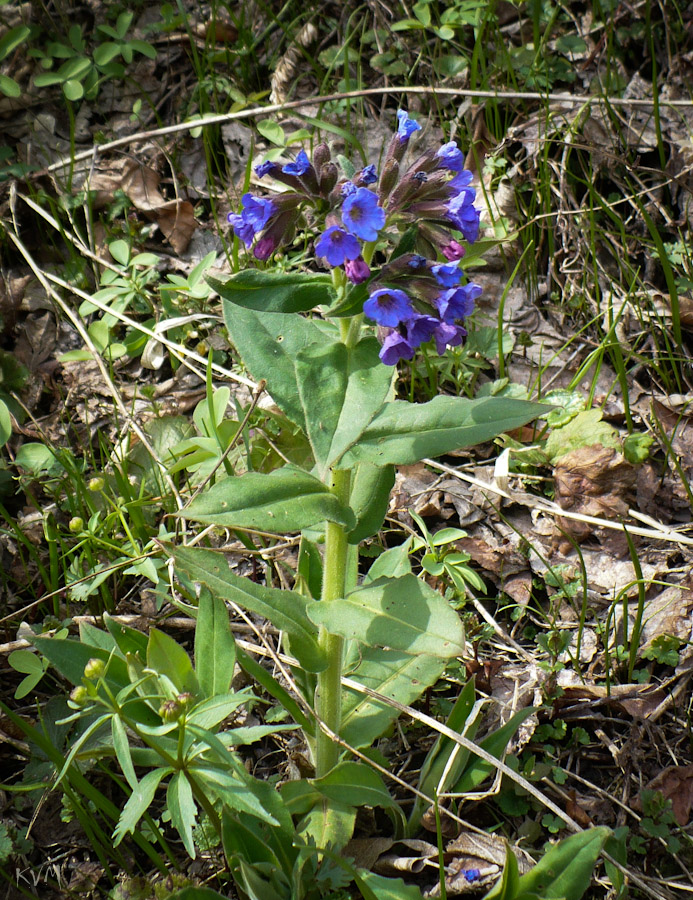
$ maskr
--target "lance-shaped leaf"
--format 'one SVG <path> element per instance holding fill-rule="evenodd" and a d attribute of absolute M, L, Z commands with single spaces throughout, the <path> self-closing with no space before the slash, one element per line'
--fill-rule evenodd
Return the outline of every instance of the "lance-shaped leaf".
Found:
<path fill-rule="evenodd" d="M 212 288 L 225 300 L 242 307 L 265 313 L 278 313 L 287 314 L 310 310 L 319 305 L 327 305 L 334 301 L 334 292 L 331 278 L 328 274 L 305 273 L 286 273 L 246 269 L 224 281 L 211 277 L 206 279 Z"/>
<path fill-rule="evenodd" d="M 350 499 L 350 505 L 356 515 L 357 523 L 355 528 L 348 534 L 349 544 L 357 544 L 378 532 L 382 525 L 388 509 L 390 493 L 395 482 L 395 470 L 393 466 L 377 466 L 364 462 L 355 467 L 353 471 Z"/>
<path fill-rule="evenodd" d="M 333 768 L 324 776 L 320 778 L 310 779 L 310 783 L 322 794 L 327 798 L 346 805 L 357 806 L 390 807 L 395 805 L 395 801 L 389 793 L 380 775 L 369 766 L 353 761 L 343 761 Z"/>
<path fill-rule="evenodd" d="M 195 633 L 195 666 L 196 674 L 203 692 L 208 698 L 224 693 L 229 689 L 233 675 L 236 656 L 235 640 L 230 628 L 229 613 L 222 597 L 204 589 L 199 594 L 198 612 Z"/>
<path fill-rule="evenodd" d="M 224 527 L 245 528 L 273 532 L 296 532 L 327 520 L 352 530 L 356 523 L 353 512 L 342 504 L 323 482 L 306 472 L 289 465 L 268 474 L 251 472 L 238 477 L 230 477 L 219 482 L 193 500 L 180 514 L 189 519 Z"/>
<path fill-rule="evenodd" d="M 464 630 L 458 615 L 441 595 L 412 574 L 394 579 L 383 578 L 358 588 L 343 599 L 332 600 L 328 603 L 316 602 L 309 605 L 307 611 L 313 622 L 326 628 L 328 632 L 359 641 L 367 646 L 387 647 L 412 654 L 424 654 L 445 658 L 464 654 Z"/>
<path fill-rule="evenodd" d="M 436 683 L 446 665 L 446 661 L 438 657 L 408 654 L 376 648 L 361 648 L 359 663 L 355 671 L 347 673 L 349 678 L 404 705 L 410 705 L 421 696 L 426 689 Z M 347 686 L 343 689 L 341 737 L 350 745 L 357 748 L 370 746 L 400 714 L 398 709 Z"/>
<path fill-rule="evenodd" d="M 297 593 L 264 587 L 232 573 L 224 557 L 216 552 L 200 548 L 169 548 L 177 569 L 191 580 L 203 584 L 213 593 L 267 619 L 279 629 L 289 633 L 292 651 L 307 671 L 318 672 L 325 668 L 326 660 L 317 643 L 317 630 L 306 614 L 307 599 Z"/>
<path fill-rule="evenodd" d="M 439 396 L 426 403 L 414 404 L 403 401 L 388 402 L 375 417 L 354 446 L 347 451 L 339 464 L 346 468 L 362 461 L 368 461 L 378 465 L 395 464 L 413 464 L 426 457 L 436 457 L 454 450 L 475 445 L 489 440 L 504 432 L 513 430 L 546 413 L 552 408 L 548 405 L 521 400 L 494 397 L 475 400 L 445 396 Z"/>
<path fill-rule="evenodd" d="M 306 426 L 303 407 L 299 399 L 298 384 L 296 372 L 296 359 L 299 352 L 308 345 L 325 339 L 325 324 L 293 314 L 276 313 L 271 315 L 242 307 L 227 301 L 223 304 L 225 322 L 232 342 L 241 356 L 249 372 L 256 380 L 265 379 L 268 392 L 288 418 L 304 430 Z"/>
<path fill-rule="evenodd" d="M 392 369 L 383 365 L 378 356 L 379 342 L 374 338 L 366 338 L 351 349 L 339 341 L 311 344 L 298 353 L 296 363 L 296 371 L 299 394 L 303 408 L 307 434 L 316 459 L 319 475 L 323 476 L 328 467 L 338 463 L 341 456 L 358 438 L 384 404 L 392 383 Z"/>

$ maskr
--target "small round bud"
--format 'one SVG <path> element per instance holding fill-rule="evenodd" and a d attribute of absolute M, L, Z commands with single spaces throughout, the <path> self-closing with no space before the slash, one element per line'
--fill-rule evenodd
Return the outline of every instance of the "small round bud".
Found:
<path fill-rule="evenodd" d="M 208 352 L 208 346 L 205 341 L 201 341 L 195 346 L 195 351 L 198 355 L 202 356 L 206 356 Z"/>
<path fill-rule="evenodd" d="M 89 696 L 86 686 L 81 685 L 74 688 L 70 695 L 70 699 L 76 706 L 83 706 L 87 703 Z"/>
<path fill-rule="evenodd" d="M 94 477 L 90 479 L 88 485 L 88 489 L 93 492 L 99 492 L 103 490 L 105 486 L 105 480 L 101 477 Z"/>
<path fill-rule="evenodd" d="M 81 517 L 78 516 L 71 518 L 68 527 L 71 533 L 79 533 L 83 531 L 84 527 L 84 521 Z"/>
<path fill-rule="evenodd" d="M 187 711 L 194 703 L 194 699 L 193 695 L 189 692 L 182 692 L 177 697 L 177 701 L 180 705 L 183 711 Z"/>
<path fill-rule="evenodd" d="M 168 723 L 174 722 L 178 720 L 182 712 L 182 709 L 179 703 L 175 700 L 170 700 L 162 703 L 159 709 L 159 715 L 163 722 Z"/>
<path fill-rule="evenodd" d="M 91 658 L 87 663 L 84 669 L 84 677 L 88 680 L 95 680 L 99 678 L 104 674 L 106 666 L 103 660 L 96 658 Z"/>

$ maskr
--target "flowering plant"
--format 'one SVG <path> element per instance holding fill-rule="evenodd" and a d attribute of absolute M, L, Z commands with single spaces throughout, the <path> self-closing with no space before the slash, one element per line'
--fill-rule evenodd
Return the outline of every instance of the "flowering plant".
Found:
<path fill-rule="evenodd" d="M 244 194 L 241 211 L 228 217 L 234 232 L 258 261 L 268 261 L 278 248 L 303 232 L 324 272 L 249 268 L 223 281 L 208 279 L 221 296 L 230 337 L 252 375 L 261 380 L 285 417 L 304 433 L 312 455 L 308 462 L 291 461 L 270 472 L 223 477 L 179 511 L 186 519 L 240 531 L 302 534 L 294 591 L 279 590 L 236 575 L 220 552 L 189 546 L 169 546 L 179 581 L 198 599 L 194 665 L 173 639 L 153 629 L 148 637 L 106 621 L 109 633 L 83 628 L 83 643 L 36 638 L 40 649 L 75 683 L 73 720 L 88 723 L 61 770 L 61 780 L 76 754 L 98 729 L 111 728 L 113 749 L 132 793 L 116 826 L 116 841 L 135 828 L 165 781 L 171 821 L 191 856 L 195 853 L 193 827 L 200 807 L 220 838 L 240 896 L 254 899 L 313 900 L 336 895 L 353 879 L 364 898 L 421 897 L 419 890 L 360 869 L 339 854 L 353 835 L 357 806 L 384 807 L 398 836 L 416 834 L 429 798 L 454 787 L 464 775 L 471 755 L 441 735 L 422 765 L 416 801 L 407 819 L 376 770 L 364 762 L 371 746 L 398 716 L 397 704 L 411 704 L 439 678 L 449 658 L 465 654 L 465 637 L 458 614 L 439 593 L 412 572 L 406 545 L 383 553 L 361 578 L 358 544 L 381 530 L 397 466 L 487 440 L 529 422 L 548 408 L 538 403 L 496 397 L 472 400 L 442 395 L 421 404 L 393 400 L 393 365 L 430 340 L 440 353 L 464 340 L 464 324 L 481 289 L 465 280 L 459 263 L 479 232 L 479 214 L 460 150 L 452 143 L 427 151 L 405 169 L 404 154 L 418 124 L 401 112 L 379 176 L 373 164 L 341 175 L 325 144 L 287 164 L 262 163 L 257 175 L 270 175 L 288 190 L 272 198 Z M 235 661 L 285 709 L 304 735 L 313 777 L 286 781 L 278 791 L 247 772 L 235 748 L 285 726 L 223 727 L 229 716 L 251 696 L 231 689 Z M 282 633 L 284 678 L 276 678 L 236 644 L 229 627 L 227 601 L 268 620 Z M 478 710 L 472 681 L 463 690 L 451 714 L 448 732 L 475 732 Z M 506 742 L 526 712 L 522 711 L 497 734 Z M 141 780 L 134 766 L 155 766 Z M 480 875 L 473 867 L 463 875 L 471 883 Z M 136 735 L 141 746 L 129 748 L 129 735 Z"/>

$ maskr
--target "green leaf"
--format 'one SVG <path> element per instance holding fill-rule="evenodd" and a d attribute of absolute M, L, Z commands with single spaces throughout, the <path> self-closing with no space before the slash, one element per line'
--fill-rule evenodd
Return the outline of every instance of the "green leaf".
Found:
<path fill-rule="evenodd" d="M 10 76 L 0 73 L 0 92 L 9 97 L 16 98 L 21 95 L 21 86 L 13 79 Z"/>
<path fill-rule="evenodd" d="M 143 661 L 146 657 L 146 651 L 148 640 L 146 635 L 139 631 L 128 626 L 122 624 L 104 612 L 103 619 L 104 623 L 115 641 L 121 653 L 125 656 L 128 654 L 138 654 Z"/>
<path fill-rule="evenodd" d="M 183 772 L 176 772 L 169 783 L 167 791 L 167 806 L 171 816 L 171 822 L 178 832 L 190 857 L 194 859 L 196 855 L 192 834 L 193 827 L 197 816 L 197 811 L 193 797 L 191 786 Z"/>
<path fill-rule="evenodd" d="M 308 614 L 312 621 L 325 627 L 328 632 L 359 641 L 367 646 L 380 646 L 414 654 L 424 654 L 446 658 L 465 654 L 464 630 L 458 615 L 441 595 L 412 574 L 395 579 L 384 578 L 358 588 L 344 598 L 325 603 L 314 603 L 308 606 Z"/>
<path fill-rule="evenodd" d="M 395 468 L 391 466 L 377 466 L 364 462 L 353 469 L 350 505 L 356 515 L 357 525 L 348 535 L 349 543 L 356 545 L 379 531 L 384 521 L 388 508 L 390 495 L 395 479 Z"/>
<path fill-rule="evenodd" d="M 277 819 L 263 803 L 264 795 L 261 787 L 259 796 L 257 790 L 251 790 L 250 786 L 241 782 L 227 771 L 211 766 L 197 766 L 191 769 L 192 776 L 204 785 L 206 793 L 214 795 L 222 801 L 225 809 L 233 809 L 253 816 L 271 825 L 279 824 Z M 258 782 L 252 787 L 257 788 Z"/>
<path fill-rule="evenodd" d="M 286 314 L 312 310 L 316 306 L 329 304 L 335 299 L 330 275 L 262 271 L 255 269 L 245 269 L 224 281 L 208 276 L 206 280 L 215 291 L 225 300 L 239 306 L 265 313 L 281 313 Z"/>
<path fill-rule="evenodd" d="M 177 514 L 189 519 L 224 527 L 243 528 L 282 533 L 296 532 L 327 520 L 351 529 L 356 525 L 352 510 L 344 507 L 326 485 L 310 474 L 292 466 L 286 466 L 267 474 L 251 472 L 238 477 L 229 477 L 215 484 Z"/>
<path fill-rule="evenodd" d="M 362 868 L 356 870 L 354 877 L 356 884 L 365 900 L 422 900 L 421 892 L 415 885 L 407 884 L 400 878 L 391 878 L 379 875 Z"/>
<path fill-rule="evenodd" d="M 437 657 L 422 655 L 417 656 L 386 650 L 365 647 L 358 649 L 358 662 L 351 671 L 347 668 L 346 673 L 349 678 L 404 705 L 409 705 L 419 698 L 423 692 L 437 681 L 445 667 L 447 661 Z M 367 696 L 346 686 L 343 690 L 341 736 L 349 744 L 357 748 L 371 745 L 400 714 L 398 710 L 385 703 Z"/>
<path fill-rule="evenodd" d="M 116 692 L 129 683 L 129 679 L 125 661 L 110 654 L 101 648 L 85 644 L 78 640 L 66 639 L 57 639 L 48 637 L 38 636 L 30 640 L 58 671 L 74 685 L 81 684 L 87 662 L 92 658 L 98 658 L 107 663 L 105 680 Z"/>
<path fill-rule="evenodd" d="M 597 859 L 611 833 L 611 829 L 604 827 L 594 827 L 585 831 L 569 836 L 552 847 L 531 870 L 519 878 L 514 898 L 529 894 L 537 896 L 545 900 L 578 900 L 589 886 Z M 501 900 L 501 881 L 485 896 L 484 900 Z"/>
<path fill-rule="evenodd" d="M 602 421 L 602 411 L 598 409 L 591 409 L 580 412 L 569 422 L 561 428 L 553 428 L 546 442 L 545 452 L 551 461 L 555 462 L 563 456 L 582 447 L 600 444 L 606 447 L 620 448 L 620 443 L 616 429 L 608 423 Z"/>
<path fill-rule="evenodd" d="M 297 833 L 301 838 L 316 847 L 323 848 L 329 847 L 337 851 L 341 850 L 352 838 L 356 819 L 356 808 L 348 803 L 339 803 L 324 796 L 319 793 L 314 793 L 315 803 L 301 818 Z"/>
<path fill-rule="evenodd" d="M 4 60 L 15 49 L 29 36 L 31 29 L 25 25 L 19 25 L 8 30 L 0 40 L 0 61 Z"/>
<path fill-rule="evenodd" d="M 155 672 L 168 678 L 179 692 L 191 692 L 195 697 L 199 695 L 200 689 L 188 654 L 172 637 L 155 628 L 150 629 L 147 651 L 147 667 Z"/>
<path fill-rule="evenodd" d="M 496 758 L 500 758 L 506 749 L 511 739 L 521 724 L 536 711 L 534 707 L 529 707 L 519 711 L 510 718 L 507 723 L 489 734 L 478 743 L 481 748 Z M 473 755 L 471 760 L 462 775 L 453 788 L 454 793 L 465 793 L 475 790 L 490 774 L 497 770 L 491 764 Z"/>
<path fill-rule="evenodd" d="M 304 430 L 306 425 L 302 405 L 300 401 L 296 371 L 296 359 L 299 352 L 307 345 L 325 340 L 325 330 L 312 320 L 300 316 L 276 313 L 268 315 L 224 301 L 223 305 L 225 321 L 232 342 L 240 354 L 249 372 L 255 380 L 265 379 L 269 393 L 288 418 Z"/>
<path fill-rule="evenodd" d="M 348 806 L 392 807 L 396 804 L 386 788 L 381 776 L 369 766 L 352 761 L 345 761 L 338 764 L 323 777 L 309 780 L 316 790 L 329 799 Z"/>
<path fill-rule="evenodd" d="M 125 727 L 120 717 L 116 713 L 111 720 L 111 726 L 113 745 L 119 763 L 125 777 L 130 787 L 134 790 L 137 788 L 138 782 L 135 772 L 130 752 L 130 748 Z"/>
<path fill-rule="evenodd" d="M 258 121 L 256 125 L 258 131 L 268 140 L 278 146 L 284 147 L 286 143 L 285 133 L 282 127 L 275 121 L 271 119 Z"/>
<path fill-rule="evenodd" d="M 230 626 L 229 613 L 223 598 L 203 588 L 200 593 L 195 633 L 195 666 L 196 674 L 202 690 L 206 696 L 211 697 L 228 691 L 233 676 L 236 654 L 236 645 Z"/>
<path fill-rule="evenodd" d="M 173 768 L 163 767 L 148 772 L 137 785 L 130 796 L 123 809 L 114 832 L 114 845 L 118 845 L 125 835 L 132 832 L 143 815 L 152 803 L 155 793 L 162 779 L 173 772 Z"/>
<path fill-rule="evenodd" d="M 239 692 L 227 692 L 213 697 L 195 706 L 193 710 L 188 714 L 186 721 L 206 729 L 213 728 L 234 712 L 238 707 L 243 705 L 253 698 L 250 694 Z"/>
<path fill-rule="evenodd" d="M 437 793 L 444 793 L 449 791 L 466 765 L 470 752 L 445 736 L 439 733 L 433 746 L 427 754 L 421 767 L 418 785 L 418 789 L 430 797 Z M 448 728 L 460 733 L 464 730 L 465 736 L 473 740 L 481 718 L 478 710 L 472 722 L 468 721 L 474 710 L 475 696 L 475 685 L 473 677 L 465 685 L 455 703 L 446 721 Z M 410 833 L 420 825 L 421 817 L 429 804 L 417 795 L 409 820 Z M 451 757 L 454 752 L 454 758 L 451 763 Z"/>
<path fill-rule="evenodd" d="M 322 477 L 328 468 L 337 464 L 345 451 L 354 444 L 384 403 L 392 384 L 392 369 L 383 365 L 378 356 L 379 342 L 374 338 L 366 338 L 350 349 L 340 342 L 322 342 L 309 345 L 299 352 L 296 359 L 296 373 L 300 400 L 302 404 L 307 433 L 318 465 L 318 474 Z"/>
<path fill-rule="evenodd" d="M 497 900 L 515 900 L 519 892 L 519 869 L 517 859 L 510 847 L 506 843 L 506 857 L 501 879 L 499 883 L 500 892 L 497 897 Z"/>
<path fill-rule="evenodd" d="M 424 404 L 412 404 L 405 401 L 395 401 L 385 404 L 355 445 L 342 458 L 341 465 L 348 467 L 365 460 L 377 465 L 396 464 L 413 464 L 426 457 L 433 457 L 490 440 L 503 432 L 513 430 L 548 412 L 550 407 L 539 403 L 495 397 L 472 400 L 447 396 L 439 396 Z"/>
<path fill-rule="evenodd" d="M 176 547 L 170 549 L 178 570 L 191 580 L 206 585 L 213 594 L 237 604 L 248 611 L 259 614 L 290 635 L 292 651 L 307 670 L 318 673 L 327 666 L 324 655 L 318 646 L 316 628 L 306 614 L 307 599 L 297 593 L 264 587 L 232 573 L 223 555 L 205 549 Z"/>

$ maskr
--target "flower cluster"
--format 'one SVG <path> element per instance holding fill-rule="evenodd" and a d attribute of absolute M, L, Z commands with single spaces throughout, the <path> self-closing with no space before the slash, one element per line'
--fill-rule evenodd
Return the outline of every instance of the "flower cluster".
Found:
<path fill-rule="evenodd" d="M 467 245 L 478 239 L 480 216 L 471 182 L 472 173 L 464 169 L 463 153 L 453 141 L 425 152 L 405 169 L 402 165 L 411 136 L 422 127 L 402 110 L 398 112 L 398 127 L 386 151 L 380 175 L 373 164 L 343 178 L 325 143 L 315 147 L 312 160 L 301 150 L 294 161 L 283 165 L 267 161 L 254 169 L 260 178 L 268 175 L 289 189 L 268 198 L 244 193 L 240 213 L 227 216 L 236 235 L 259 260 L 266 260 L 280 245 L 292 241 L 300 218 L 310 228 L 325 224 L 314 244 L 315 256 L 335 271 L 342 269 L 342 283 L 368 283 L 368 296 L 362 308 L 366 317 L 377 324 L 382 346 L 380 357 L 385 364 L 394 365 L 401 359 L 411 359 L 419 346 L 433 339 L 439 354 L 461 343 L 467 333 L 462 323 L 469 316 L 482 289 L 474 283 L 463 283 L 463 273 L 459 265 Z M 397 243 L 404 232 L 415 232 L 413 251 L 384 263 L 374 274 L 372 267 L 376 249 L 387 256 L 388 247 Z"/>

